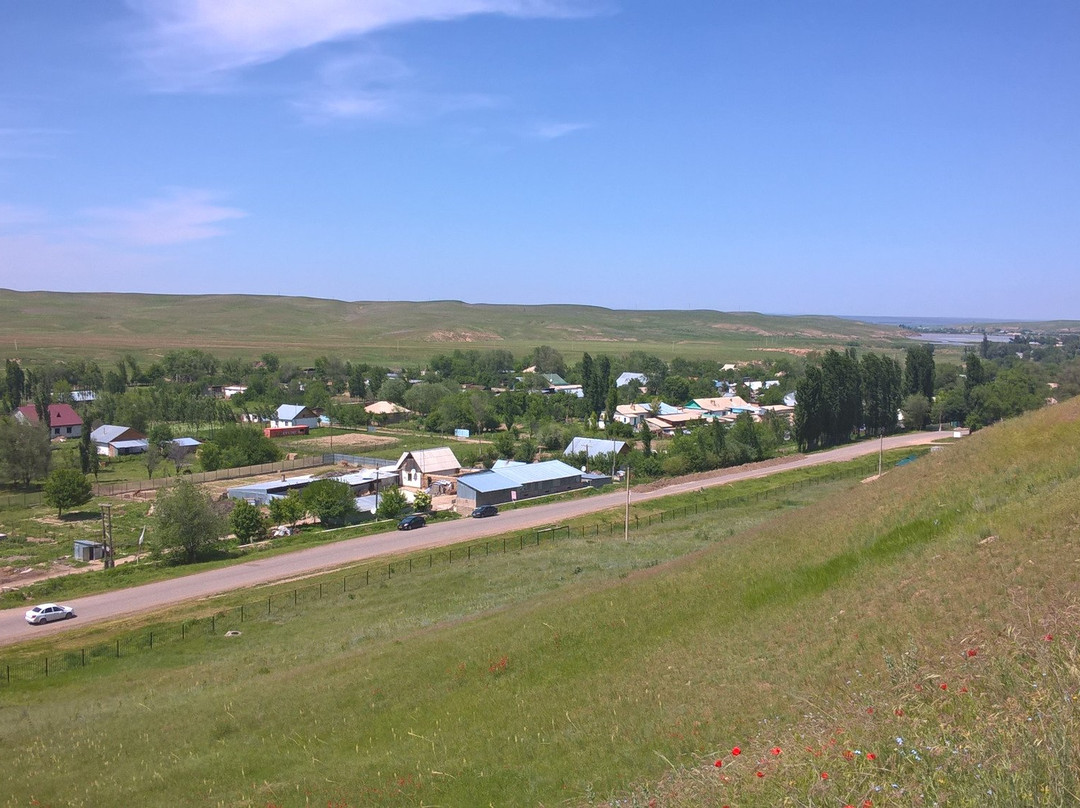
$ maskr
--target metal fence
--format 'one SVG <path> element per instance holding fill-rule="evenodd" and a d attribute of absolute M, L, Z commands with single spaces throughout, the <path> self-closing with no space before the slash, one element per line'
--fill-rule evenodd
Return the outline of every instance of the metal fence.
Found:
<path fill-rule="evenodd" d="M 621 535 L 627 526 L 621 520 L 571 526 L 557 525 L 535 528 L 526 532 L 449 547 L 386 562 L 376 563 L 342 574 L 339 585 L 336 578 L 267 596 L 263 599 L 216 612 L 209 617 L 172 624 L 134 633 L 92 646 L 25 659 L 13 659 L 0 662 L 0 687 L 66 673 L 196 638 L 227 635 L 228 631 L 242 631 L 245 623 L 282 616 L 284 612 L 301 613 L 328 599 L 343 597 L 364 588 L 385 583 L 404 574 L 431 569 L 437 564 L 449 566 L 483 560 L 490 556 L 523 551 L 562 539 Z M 637 530 L 723 509 L 781 497 L 809 485 L 866 475 L 877 466 L 874 462 L 856 463 L 847 468 L 816 469 L 814 475 L 790 482 L 780 482 L 751 493 L 741 493 L 713 489 L 687 505 L 632 516 L 628 529 Z"/>
<path fill-rule="evenodd" d="M 231 468 L 185 475 L 185 478 L 195 483 L 203 483 L 293 471 L 334 464 L 336 455 L 321 455 L 250 466 Z M 160 477 L 156 479 L 98 484 L 94 486 L 94 494 L 98 496 L 109 496 L 157 489 L 167 487 L 175 482 L 176 477 Z"/>

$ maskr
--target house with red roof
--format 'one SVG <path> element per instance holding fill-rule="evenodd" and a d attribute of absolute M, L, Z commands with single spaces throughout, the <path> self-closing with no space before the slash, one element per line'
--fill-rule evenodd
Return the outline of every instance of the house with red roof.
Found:
<path fill-rule="evenodd" d="M 83 421 L 71 406 L 65 403 L 48 404 L 49 431 L 51 438 L 76 438 L 80 436 L 83 428 Z M 24 405 L 15 411 L 14 416 L 17 421 L 36 425 L 41 422 L 35 405 Z"/>

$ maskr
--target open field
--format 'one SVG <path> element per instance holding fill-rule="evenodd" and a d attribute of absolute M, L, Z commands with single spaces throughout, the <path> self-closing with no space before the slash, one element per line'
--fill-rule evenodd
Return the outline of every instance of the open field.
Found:
<path fill-rule="evenodd" d="M 505 349 L 519 357 L 539 345 L 552 345 L 574 362 L 582 352 L 620 354 L 639 349 L 670 360 L 675 355 L 738 361 L 759 358 L 777 350 L 809 351 L 856 344 L 881 348 L 901 339 L 899 329 L 822 316 L 781 317 L 757 314 L 704 311 L 623 311 L 576 305 L 519 306 L 470 304 L 454 301 L 414 302 L 347 302 L 310 298 L 230 295 L 177 296 L 129 294 L 30 292 L 0 290 L 0 354 L 45 362 L 62 355 L 105 361 L 130 353 L 147 359 L 180 348 L 199 348 L 223 358 L 253 359 L 268 351 L 293 361 L 311 361 L 320 355 L 336 355 L 351 360 L 394 364 L 415 363 L 456 348 Z"/>
<path fill-rule="evenodd" d="M 1080 791 L 1080 723 L 1077 711 L 1077 503 L 1080 499 L 1080 402 L 1071 401 L 986 430 L 884 476 L 762 521 L 716 511 L 636 532 L 630 544 L 598 535 L 526 554 L 446 566 L 372 587 L 338 611 L 285 613 L 244 626 L 240 638 L 208 634 L 167 649 L 0 691 L 7 773 L 0 797 L 4 805 L 190 804 L 239 806 L 364 805 L 596 805 L 618 798 L 619 806 L 780 805 L 965 806 L 1072 805 Z"/>

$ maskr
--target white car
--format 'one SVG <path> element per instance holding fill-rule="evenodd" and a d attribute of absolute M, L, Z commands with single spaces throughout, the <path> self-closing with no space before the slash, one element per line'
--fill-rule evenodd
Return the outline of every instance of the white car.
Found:
<path fill-rule="evenodd" d="M 59 605 L 58 604 L 43 604 L 33 607 L 25 613 L 25 618 L 27 622 L 33 625 L 40 625 L 49 622 L 71 618 L 75 616 L 74 611 L 72 607 Z"/>

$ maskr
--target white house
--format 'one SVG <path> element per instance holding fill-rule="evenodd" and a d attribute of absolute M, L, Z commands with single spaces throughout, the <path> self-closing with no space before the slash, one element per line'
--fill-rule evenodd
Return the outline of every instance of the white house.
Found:
<path fill-rule="evenodd" d="M 401 486 L 411 488 L 425 488 L 431 485 L 434 477 L 453 477 L 461 472 L 460 462 L 449 447 L 409 451 L 404 452 L 393 468 L 400 473 Z"/>
<path fill-rule="evenodd" d="M 278 427 L 307 426 L 310 430 L 319 427 L 319 419 L 317 414 L 309 408 L 302 405 L 282 404 L 277 409 L 272 426 Z"/>

